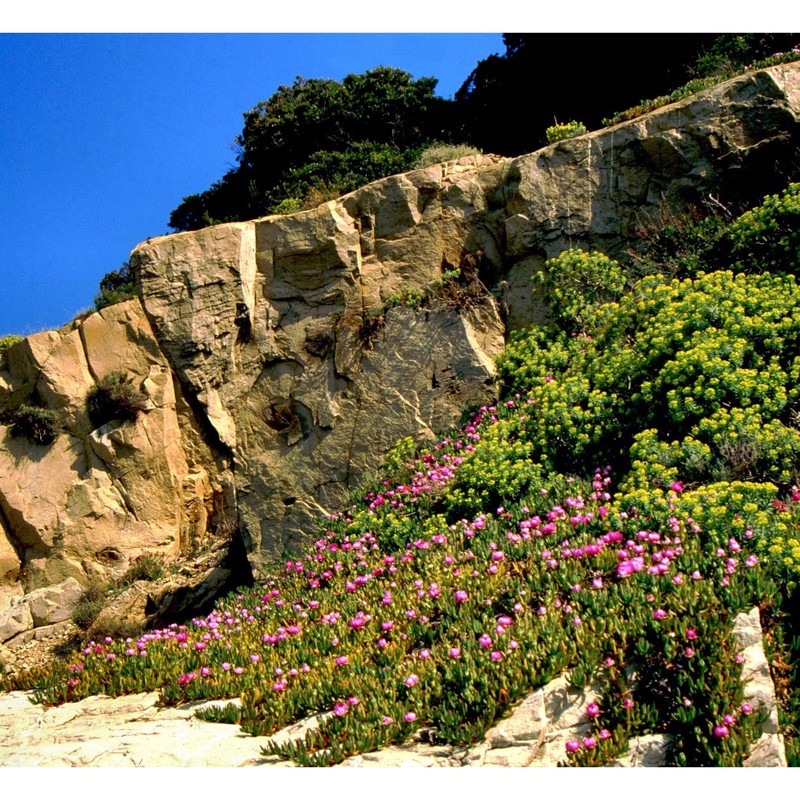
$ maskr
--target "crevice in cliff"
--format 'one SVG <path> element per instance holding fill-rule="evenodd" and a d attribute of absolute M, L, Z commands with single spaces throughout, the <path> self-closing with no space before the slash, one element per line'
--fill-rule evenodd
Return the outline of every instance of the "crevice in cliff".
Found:
<path fill-rule="evenodd" d="M 88 347 L 85 336 L 84 324 L 80 324 L 78 327 L 79 336 L 80 340 L 85 364 L 88 371 L 95 383 L 98 383 L 99 377 L 92 367 L 89 356 Z"/>
<path fill-rule="evenodd" d="M 0 492 L 0 522 L 5 533 L 7 540 L 17 556 L 20 562 L 20 569 L 22 568 L 24 553 L 24 547 L 21 541 L 17 537 L 5 510 L 6 499 Z"/>

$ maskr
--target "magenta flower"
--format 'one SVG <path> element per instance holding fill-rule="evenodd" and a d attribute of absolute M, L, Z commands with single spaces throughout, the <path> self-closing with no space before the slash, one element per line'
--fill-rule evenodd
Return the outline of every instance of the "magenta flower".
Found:
<path fill-rule="evenodd" d="M 580 742 L 576 740 L 568 740 L 565 745 L 567 752 L 577 752 L 580 748 Z"/>
<path fill-rule="evenodd" d="M 231 664 L 228 662 L 223 662 L 222 666 L 221 664 L 223 670 L 227 671 L 231 669 Z"/>
<path fill-rule="evenodd" d="M 686 647 L 684 652 L 686 657 L 689 658 L 693 657 L 694 653 L 693 649 L 690 647 Z"/>
<path fill-rule="evenodd" d="M 338 717 L 343 717 L 347 712 L 348 708 L 346 703 L 342 702 L 337 702 L 333 707 L 333 714 Z"/>
<path fill-rule="evenodd" d="M 591 749 L 595 747 L 597 743 L 594 737 L 587 737 L 582 740 L 583 746 L 587 749 Z"/>
<path fill-rule="evenodd" d="M 654 618 L 658 620 L 663 619 L 667 616 L 666 612 L 664 609 L 658 608 L 660 609 L 655 609 L 653 613 Z"/>
<path fill-rule="evenodd" d="M 417 718 L 416 715 L 413 711 L 408 711 L 404 716 L 404 720 L 409 723 L 412 722 L 416 721 Z"/>
<path fill-rule="evenodd" d="M 597 703 L 592 702 L 587 705 L 586 709 L 586 713 L 588 717 L 593 718 L 597 717 L 600 713 L 600 708 Z"/>
<path fill-rule="evenodd" d="M 490 657 L 492 661 L 498 661 L 502 659 L 502 653 L 497 650 L 492 651 L 492 652 Z"/>
<path fill-rule="evenodd" d="M 456 647 L 452 647 L 449 651 L 449 656 L 452 658 L 459 658 L 461 654 L 460 648 Z"/>
<path fill-rule="evenodd" d="M 695 630 L 690 628 L 691 629 L 687 629 L 686 634 L 686 638 L 690 640 L 694 640 L 697 638 L 697 634 Z"/>
<path fill-rule="evenodd" d="M 486 648 L 490 647 L 492 645 L 492 641 L 491 637 L 484 633 L 479 639 L 479 643 L 481 647 Z"/>
<path fill-rule="evenodd" d="M 420 651 L 419 656 L 422 659 L 426 659 L 430 658 L 430 652 L 428 649 L 424 649 Z"/>
<path fill-rule="evenodd" d="M 409 687 L 415 686 L 419 682 L 419 678 L 416 674 L 412 673 L 405 679 L 405 685 Z"/>
<path fill-rule="evenodd" d="M 607 729 L 601 729 L 598 735 L 601 740 L 605 740 L 611 737 L 611 732 Z"/>
<path fill-rule="evenodd" d="M 746 715 L 752 713 L 754 707 L 748 702 L 743 702 L 741 706 L 741 712 Z"/>
<path fill-rule="evenodd" d="M 384 716 L 382 719 L 383 724 L 385 725 L 389 725 L 393 722 L 392 718 L 388 716 Z"/>
<path fill-rule="evenodd" d="M 454 596 L 457 603 L 461 603 L 465 602 L 468 598 L 466 591 L 462 590 L 456 590 Z"/>
<path fill-rule="evenodd" d="M 722 738 L 726 738 L 729 734 L 729 730 L 727 726 L 723 725 L 718 725 L 714 727 L 713 733 L 715 737 L 722 739 Z"/>
<path fill-rule="evenodd" d="M 335 662 L 337 666 L 343 666 L 347 664 L 348 662 L 348 657 L 346 656 L 340 656 L 338 657 L 337 657 Z"/>
<path fill-rule="evenodd" d="M 347 698 L 347 703 L 352 706 L 358 705 L 360 701 L 357 697 L 353 696 Z"/>

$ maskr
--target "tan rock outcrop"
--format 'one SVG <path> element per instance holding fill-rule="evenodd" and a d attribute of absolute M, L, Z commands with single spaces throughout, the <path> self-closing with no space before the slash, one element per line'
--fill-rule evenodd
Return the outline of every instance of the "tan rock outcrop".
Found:
<path fill-rule="evenodd" d="M 1 557 L 5 581 L 21 580 L 26 592 L 74 578 L 84 585 L 91 578 L 102 578 L 123 570 L 130 559 L 147 550 L 176 556 L 180 548 L 186 498 L 184 482 L 193 470 L 184 455 L 171 368 L 160 350 L 137 300 L 108 308 L 62 330 L 32 336 L 9 351 L 3 376 L 7 408 L 31 399 L 60 413 L 61 431 L 52 444 L 38 444 L 20 436 L 12 436 L 9 426 L 0 426 L 0 510 L 4 525 Z M 147 397 L 146 409 L 135 422 L 113 419 L 95 430 L 86 411 L 86 397 L 96 381 L 119 371 Z M 206 456 L 206 466 L 213 470 L 214 459 Z"/>

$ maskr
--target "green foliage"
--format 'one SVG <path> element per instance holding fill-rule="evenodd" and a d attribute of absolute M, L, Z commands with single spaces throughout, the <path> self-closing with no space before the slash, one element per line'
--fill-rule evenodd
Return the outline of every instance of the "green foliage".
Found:
<path fill-rule="evenodd" d="M 363 344 L 367 349 L 371 349 L 378 334 L 385 326 L 385 315 L 390 309 L 403 307 L 418 310 L 422 308 L 437 307 L 459 311 L 466 309 L 482 301 L 486 294 L 475 272 L 454 269 L 443 272 L 441 277 L 433 280 L 425 288 L 413 287 L 401 287 L 398 291 L 388 295 L 381 308 L 368 310 L 364 313 L 359 325 L 359 335 Z"/>
<path fill-rule="evenodd" d="M 673 91 L 650 100 L 644 100 L 625 111 L 616 113 L 612 117 L 603 119 L 603 126 L 612 125 L 631 120 L 664 106 L 679 101 L 699 92 L 711 88 L 743 71 L 754 71 L 779 64 L 792 62 L 800 59 L 800 49 L 795 47 L 792 51 L 777 53 L 759 59 L 748 65 L 737 62 L 731 62 L 725 54 L 716 55 L 700 59 L 700 71 L 710 73 L 701 77 L 695 78 Z"/>
<path fill-rule="evenodd" d="M 598 306 L 620 296 L 625 286 L 624 274 L 618 263 L 599 252 L 586 253 L 580 249 L 564 251 L 557 257 L 548 261 L 543 272 L 537 274 L 534 279 L 542 286 L 544 298 L 556 320 L 567 329 L 585 329 L 595 318 Z"/>
<path fill-rule="evenodd" d="M 751 33 L 739 34 L 719 34 L 708 47 L 704 48 L 697 60 L 695 68 L 699 76 L 730 75 L 749 69 L 751 64 L 756 64 L 770 58 L 782 58 L 788 54 L 778 53 L 782 46 L 781 40 L 786 37 L 780 35 Z"/>
<path fill-rule="evenodd" d="M 315 207 L 327 199 L 331 199 L 385 176 L 405 171 L 410 168 L 415 150 L 402 151 L 392 145 L 367 141 L 358 143 L 343 151 L 318 151 L 310 155 L 301 166 L 287 171 L 274 189 L 264 194 L 264 203 L 271 213 L 288 213 L 278 209 L 287 207 L 298 211 Z"/>
<path fill-rule="evenodd" d="M 662 211 L 659 218 L 643 225 L 639 232 L 641 253 L 631 252 L 636 271 L 641 275 L 660 273 L 672 277 L 691 277 L 702 271 L 709 271 L 710 267 L 717 266 L 714 255 L 719 247 L 719 242 L 728 225 L 725 220 L 712 211 L 693 208 L 677 213 Z"/>
<path fill-rule="evenodd" d="M 480 150 L 467 144 L 450 144 L 438 141 L 427 145 L 417 157 L 411 165 L 413 169 L 418 169 L 423 168 L 444 162 L 474 155 L 482 155 Z"/>
<path fill-rule="evenodd" d="M 29 404 L 22 404 L 12 415 L 10 431 L 12 436 L 24 437 L 38 444 L 45 445 L 51 444 L 57 437 L 61 431 L 61 417 L 58 411 Z"/>
<path fill-rule="evenodd" d="M 95 427 L 99 427 L 115 419 L 132 422 L 136 420 L 139 414 L 147 409 L 147 397 L 141 390 L 136 388 L 130 380 L 122 373 L 111 373 L 101 380 L 89 391 L 86 401 L 87 412 L 92 423 Z"/>
<path fill-rule="evenodd" d="M 16 344 L 22 341 L 24 337 L 17 335 L 7 335 L 0 338 L 0 357 L 11 347 Z"/>
<path fill-rule="evenodd" d="M 501 359 L 501 370 L 510 392 L 534 385 L 531 398 L 538 405 L 535 456 L 570 465 L 572 459 L 615 463 L 633 446 L 635 437 L 650 429 L 658 431 L 657 445 L 651 434 L 629 453 L 637 461 L 642 447 L 667 470 L 666 477 L 689 469 L 696 478 L 727 474 L 734 478 L 757 474 L 785 485 L 795 479 L 798 436 L 791 422 L 799 397 L 795 376 L 800 369 L 799 318 L 800 289 L 792 276 L 734 274 L 723 271 L 681 281 L 652 276 L 639 280 L 619 302 L 600 306 L 590 336 L 547 335 L 538 330 L 516 335 Z"/>
<path fill-rule="evenodd" d="M 166 573 L 166 567 L 164 558 L 161 554 L 145 553 L 134 558 L 125 572 L 116 582 L 116 588 L 124 588 L 131 585 L 137 581 L 155 581 L 161 579 Z"/>
<path fill-rule="evenodd" d="M 791 184 L 779 195 L 768 195 L 760 205 L 744 213 L 731 223 L 721 237 L 716 256 L 717 261 L 726 261 L 732 269 L 748 272 L 784 271 L 796 274 L 800 269 L 800 184 Z"/>
<path fill-rule="evenodd" d="M 77 626 L 83 630 L 88 630 L 92 625 L 106 604 L 108 596 L 107 590 L 97 585 L 88 587 L 78 599 L 71 613 L 71 619 Z"/>
<path fill-rule="evenodd" d="M 435 97 L 435 78 L 413 79 L 410 74 L 394 68 L 380 67 L 361 74 L 351 74 L 341 80 L 297 78 L 292 86 L 282 86 L 266 101 L 261 102 L 244 115 L 244 128 L 237 141 L 240 149 L 237 166 L 203 193 L 188 196 L 170 217 L 170 226 L 178 230 L 196 229 L 216 222 L 249 219 L 269 213 L 289 213 L 308 208 L 377 179 L 410 169 L 423 147 L 449 128 L 447 110 L 452 102 Z"/>
<path fill-rule="evenodd" d="M 552 144 L 557 142 L 586 134 L 588 131 L 585 125 L 581 122 L 573 121 L 566 123 L 558 123 L 546 129 L 546 139 L 548 144 Z"/>
<path fill-rule="evenodd" d="M 131 265 L 126 261 L 120 269 L 107 273 L 100 282 L 100 293 L 95 295 L 94 302 L 95 307 L 98 311 L 106 307 L 136 297 L 136 291 Z"/>
<path fill-rule="evenodd" d="M 304 210 L 304 205 L 301 199 L 294 197 L 287 197 L 279 202 L 273 207 L 272 212 L 274 214 L 288 215 Z"/>

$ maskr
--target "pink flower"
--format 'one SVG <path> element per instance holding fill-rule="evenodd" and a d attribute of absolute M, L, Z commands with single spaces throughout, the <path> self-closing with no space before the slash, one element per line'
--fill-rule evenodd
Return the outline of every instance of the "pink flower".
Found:
<path fill-rule="evenodd" d="M 462 590 L 456 590 L 454 597 L 457 603 L 461 603 L 465 602 L 468 598 L 466 591 Z"/>
<path fill-rule="evenodd" d="M 479 639 L 479 643 L 481 647 L 486 648 L 490 647 L 492 645 L 492 641 L 491 637 L 484 633 Z"/>
<path fill-rule="evenodd" d="M 597 703 L 592 702 L 587 705 L 586 710 L 586 714 L 591 718 L 597 717 L 600 713 L 600 708 Z"/>
<path fill-rule="evenodd" d="M 720 738 L 726 738 L 729 734 L 729 730 L 727 726 L 723 725 L 718 725 L 714 727 L 713 733 L 715 737 Z"/>
<path fill-rule="evenodd" d="M 353 696 L 347 698 L 347 703 L 352 706 L 358 705 L 360 701 L 357 697 Z"/>
<path fill-rule="evenodd" d="M 408 723 L 414 722 L 417 718 L 415 712 L 411 711 L 407 712 L 406 712 L 404 716 L 404 720 Z"/>
<path fill-rule="evenodd" d="M 660 608 L 655 610 L 654 609 L 653 615 L 655 619 L 659 620 L 665 618 L 667 614 L 665 610 Z"/>
<path fill-rule="evenodd" d="M 595 747 L 597 743 L 594 737 L 587 737 L 582 740 L 583 746 L 587 749 L 591 749 Z"/>
<path fill-rule="evenodd" d="M 384 716 L 382 719 L 382 723 L 385 725 L 389 725 L 393 722 L 392 718 L 388 716 Z"/>
<path fill-rule="evenodd" d="M 741 706 L 741 712 L 746 715 L 752 713 L 754 707 L 748 702 L 743 702 Z"/>
<path fill-rule="evenodd" d="M 346 714 L 348 709 L 346 703 L 342 702 L 337 702 L 333 707 L 333 714 L 338 717 L 342 717 Z"/>
<path fill-rule="evenodd" d="M 728 714 L 723 717 L 723 721 L 725 725 L 730 726 L 734 725 L 735 721 L 734 717 L 732 715 Z"/>
<path fill-rule="evenodd" d="M 599 733 L 598 735 L 601 740 L 605 740 L 611 737 L 611 732 L 607 729 L 602 729 Z"/>
<path fill-rule="evenodd" d="M 409 687 L 415 686 L 419 682 L 419 678 L 416 674 L 412 673 L 405 679 L 405 685 Z"/>
<path fill-rule="evenodd" d="M 565 745 L 567 752 L 577 752 L 580 748 L 580 742 L 576 740 L 568 740 Z"/>
<path fill-rule="evenodd" d="M 343 666 L 347 664 L 348 662 L 348 657 L 346 656 L 340 656 L 338 657 L 337 657 L 335 662 L 337 666 Z"/>
<path fill-rule="evenodd" d="M 623 708 L 628 709 L 632 707 L 633 705 L 633 700 L 630 698 L 625 698 L 622 703 Z"/>
<path fill-rule="evenodd" d="M 222 666 L 221 664 L 223 670 L 227 671 L 231 669 L 231 664 L 228 662 L 223 662 Z"/>
<path fill-rule="evenodd" d="M 492 651 L 492 652 L 490 657 L 492 661 L 498 661 L 502 659 L 502 653 L 497 650 Z"/>
<path fill-rule="evenodd" d="M 690 640 L 694 640 L 697 638 L 697 634 L 695 629 L 687 629 L 686 634 L 686 638 Z"/>
<path fill-rule="evenodd" d="M 461 654 L 460 648 L 456 647 L 452 647 L 449 651 L 449 656 L 452 658 L 459 658 Z"/>
<path fill-rule="evenodd" d="M 684 652 L 686 657 L 689 658 L 693 657 L 694 653 L 693 649 L 690 647 L 686 647 Z"/>

